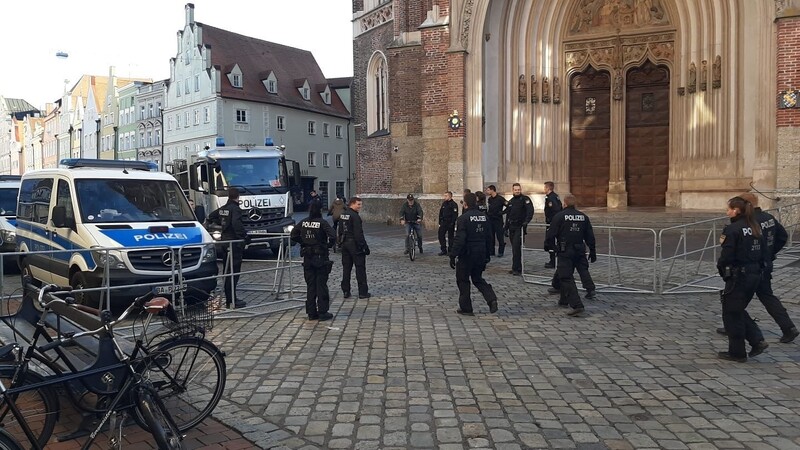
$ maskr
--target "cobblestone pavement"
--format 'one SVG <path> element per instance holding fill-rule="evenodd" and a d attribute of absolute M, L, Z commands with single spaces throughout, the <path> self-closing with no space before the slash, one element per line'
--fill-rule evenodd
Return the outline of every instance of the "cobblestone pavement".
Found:
<path fill-rule="evenodd" d="M 766 353 L 743 364 L 719 361 L 714 356 L 727 345 L 714 331 L 720 322 L 717 294 L 677 295 L 603 294 L 587 305 L 586 317 L 569 319 L 544 288 L 509 275 L 510 256 L 493 259 L 485 275 L 500 297 L 500 310 L 493 316 L 473 288 L 476 317 L 457 316 L 457 288 L 446 258 L 437 256 L 434 231 L 425 230 L 425 252 L 413 263 L 403 256 L 401 228 L 370 225 L 368 268 L 371 299 L 343 299 L 339 287 L 341 268 L 337 256 L 330 283 L 334 321 L 308 322 L 302 308 L 249 319 L 219 321 L 212 338 L 226 350 L 229 375 L 224 403 L 214 415 L 262 448 L 435 448 L 446 449 L 479 448 L 515 449 L 524 448 L 689 448 L 693 449 L 732 448 L 800 448 L 800 372 L 798 344 L 777 344 L 780 331 L 756 300 L 749 309 L 759 320 L 770 346 Z M 776 274 L 776 293 L 786 295 L 791 316 L 800 317 L 795 291 L 800 270 L 788 266 Z M 247 300 L 256 302 L 260 294 L 249 292 Z"/>

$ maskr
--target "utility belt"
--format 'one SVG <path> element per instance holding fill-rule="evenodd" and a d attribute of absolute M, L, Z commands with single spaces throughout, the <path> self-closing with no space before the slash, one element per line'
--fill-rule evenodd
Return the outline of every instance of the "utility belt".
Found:
<path fill-rule="evenodd" d="M 762 270 L 761 266 L 756 264 L 751 265 L 741 266 L 733 267 L 735 266 L 727 266 L 723 268 L 722 272 L 722 276 L 724 280 L 732 278 L 736 278 L 745 276 L 749 274 L 760 274 Z"/>
<path fill-rule="evenodd" d="M 301 256 L 328 255 L 328 249 L 317 245 L 309 247 L 302 247 L 300 252 Z"/>

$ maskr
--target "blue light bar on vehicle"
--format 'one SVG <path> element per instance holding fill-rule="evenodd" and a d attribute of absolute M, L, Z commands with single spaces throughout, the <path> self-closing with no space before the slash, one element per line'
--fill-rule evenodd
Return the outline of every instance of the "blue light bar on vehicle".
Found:
<path fill-rule="evenodd" d="M 101 159 L 73 158 L 68 159 L 62 159 L 60 162 L 60 166 L 70 169 L 75 168 L 104 168 L 108 169 L 113 168 L 127 169 L 145 171 L 158 171 L 158 165 L 152 162 L 142 161 L 105 160 Z"/>
<path fill-rule="evenodd" d="M 223 147 L 225 146 L 225 142 L 223 137 L 216 137 L 216 144 L 215 142 L 216 147 Z"/>
<path fill-rule="evenodd" d="M 274 142 L 272 137 L 266 137 L 265 140 L 265 146 L 274 146 Z"/>
<path fill-rule="evenodd" d="M 19 175 L 0 175 L 0 181 L 21 181 L 21 176 Z"/>

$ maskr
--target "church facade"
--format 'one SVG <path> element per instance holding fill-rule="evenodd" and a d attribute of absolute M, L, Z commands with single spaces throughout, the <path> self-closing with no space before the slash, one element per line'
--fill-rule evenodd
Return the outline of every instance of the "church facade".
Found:
<path fill-rule="evenodd" d="M 543 181 L 556 181 L 558 193 L 573 192 L 582 206 L 720 209 L 731 195 L 755 188 L 769 196 L 797 197 L 800 177 L 800 152 L 796 143 L 800 134 L 800 50 L 799 0 L 354 0 L 354 75 L 353 92 L 358 192 L 369 200 L 364 208 L 379 215 L 380 205 L 413 192 L 436 198 L 449 189 L 455 193 L 495 183 L 501 192 L 510 192 L 513 182 L 520 182 L 527 193 L 541 193 Z"/>

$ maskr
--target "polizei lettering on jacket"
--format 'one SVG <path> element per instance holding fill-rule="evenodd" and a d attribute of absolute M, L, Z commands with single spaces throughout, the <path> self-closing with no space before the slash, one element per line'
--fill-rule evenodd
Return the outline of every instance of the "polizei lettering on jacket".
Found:
<path fill-rule="evenodd" d="M 303 227 L 306 228 L 312 228 L 319 229 L 321 225 L 321 222 L 303 222 Z"/>
<path fill-rule="evenodd" d="M 189 238 L 187 234 L 181 233 L 156 233 L 150 234 L 138 235 L 134 236 L 135 242 L 144 241 L 175 240 L 188 240 Z"/>
<path fill-rule="evenodd" d="M 474 216 L 469 216 L 470 221 L 473 222 L 486 222 L 487 220 L 487 216 L 483 215 L 478 215 Z"/>
<path fill-rule="evenodd" d="M 344 214 L 340 215 L 340 220 L 344 221 L 348 221 L 350 219 L 350 215 L 348 214 Z"/>
<path fill-rule="evenodd" d="M 571 214 L 569 214 L 564 216 L 564 219 L 568 221 L 585 221 L 585 216 L 581 214 L 575 215 Z"/>

